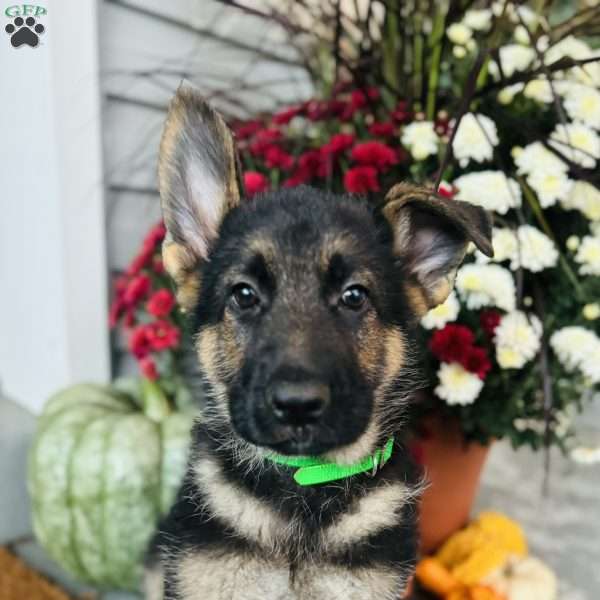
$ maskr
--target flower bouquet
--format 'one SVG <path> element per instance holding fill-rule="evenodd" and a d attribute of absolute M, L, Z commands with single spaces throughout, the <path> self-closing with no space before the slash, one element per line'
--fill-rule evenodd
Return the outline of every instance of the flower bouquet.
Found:
<path fill-rule="evenodd" d="M 433 413 L 457 419 L 464 438 L 484 443 L 506 437 L 515 445 L 567 447 L 573 416 L 600 383 L 600 200 L 598 163 L 600 156 L 600 54 L 591 44 L 600 26 L 600 10 L 591 6 L 580 8 L 506 2 L 297 3 L 285 15 L 275 6 L 261 16 L 278 21 L 292 33 L 323 95 L 270 115 L 235 125 L 248 195 L 304 184 L 377 198 L 399 180 L 417 181 L 448 197 L 481 205 L 493 214 L 495 257 L 489 259 L 473 248 L 457 274 L 455 293 L 421 320 L 428 351 L 425 361 L 432 392 L 418 405 L 422 416 Z M 243 11 L 249 6 L 235 3 Z"/>
<path fill-rule="evenodd" d="M 109 319 L 110 327 L 119 333 L 129 352 L 136 360 L 142 379 L 145 397 L 151 396 L 157 411 L 172 405 L 183 411 L 193 410 L 188 379 L 185 375 L 185 352 L 182 333 L 184 324 L 183 316 L 177 307 L 171 281 L 162 264 L 161 249 L 166 230 L 163 224 L 159 223 L 147 234 L 138 253 L 125 271 L 114 280 L 114 295 L 110 306 Z"/>

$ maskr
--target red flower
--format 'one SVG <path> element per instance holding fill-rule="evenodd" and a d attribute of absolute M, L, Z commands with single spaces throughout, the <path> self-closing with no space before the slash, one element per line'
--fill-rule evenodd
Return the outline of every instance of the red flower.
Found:
<path fill-rule="evenodd" d="M 366 193 L 370 191 L 379 191 L 380 189 L 377 170 L 371 166 L 358 166 L 348 170 L 344 176 L 344 186 L 347 191 L 353 193 Z"/>
<path fill-rule="evenodd" d="M 255 156 L 263 156 L 267 150 L 275 145 L 275 142 L 279 141 L 282 137 L 281 131 L 273 128 L 259 130 L 258 131 L 253 142 L 249 146 L 250 153 Z"/>
<path fill-rule="evenodd" d="M 304 108 L 307 118 L 312 121 L 318 121 L 337 116 L 343 113 L 346 108 L 347 103 L 341 100 L 334 99 L 329 101 L 319 101 L 313 100 L 305 103 Z"/>
<path fill-rule="evenodd" d="M 165 270 L 163 262 L 161 258 L 159 257 L 154 257 L 152 263 L 152 269 L 156 274 L 161 275 L 165 273 Z"/>
<path fill-rule="evenodd" d="M 398 158 L 394 149 L 387 145 L 377 141 L 369 141 L 358 144 L 352 149 L 351 156 L 353 160 L 362 165 L 371 165 L 375 167 L 380 171 L 384 171 L 391 166 L 398 163 Z"/>
<path fill-rule="evenodd" d="M 240 124 L 234 128 L 235 136 L 236 134 L 237 139 L 242 140 L 246 139 L 252 136 L 262 129 L 265 126 L 259 121 L 251 121 L 244 123 Z"/>
<path fill-rule="evenodd" d="M 278 168 L 284 170 L 290 170 L 294 163 L 294 160 L 292 156 L 277 146 L 273 145 L 266 149 L 264 153 L 265 163 L 266 167 L 270 169 Z"/>
<path fill-rule="evenodd" d="M 355 135 L 340 133 L 332 136 L 329 141 L 320 148 L 321 154 L 325 156 L 338 155 L 345 151 L 353 145 L 355 141 Z"/>
<path fill-rule="evenodd" d="M 336 82 L 333 88 L 332 92 L 333 96 L 337 96 L 337 95 L 345 93 L 349 91 L 353 84 L 352 80 L 341 80 Z"/>
<path fill-rule="evenodd" d="M 110 307 L 109 314 L 109 324 L 110 328 L 114 328 L 127 305 L 122 297 L 117 297 L 112 303 Z"/>
<path fill-rule="evenodd" d="M 435 331 L 430 340 L 429 347 L 434 356 L 441 362 L 457 362 L 461 364 L 465 364 L 468 353 L 474 342 L 474 333 L 466 326 L 455 324 L 447 324 L 443 329 Z"/>
<path fill-rule="evenodd" d="M 392 119 L 398 123 L 403 123 L 411 120 L 413 115 L 406 101 L 400 101 L 397 105 L 395 110 L 391 112 Z"/>
<path fill-rule="evenodd" d="M 455 195 L 457 190 L 452 185 L 442 181 L 439 186 L 437 192 L 440 196 L 452 199 Z"/>
<path fill-rule="evenodd" d="M 308 172 L 298 169 L 294 171 L 290 177 L 283 181 L 283 187 L 288 188 L 297 187 L 295 186 L 301 185 L 310 181 L 312 177 Z"/>
<path fill-rule="evenodd" d="M 356 90 L 352 91 L 349 102 L 340 117 L 343 120 L 349 120 L 353 118 L 354 114 L 367 106 L 369 102 L 369 100 L 374 101 L 379 98 L 379 91 L 375 88 L 369 88 L 365 90 Z"/>
<path fill-rule="evenodd" d="M 286 187 L 294 187 L 308 182 L 320 172 L 322 159 L 320 152 L 317 150 L 309 150 L 298 157 L 298 165 L 289 178 L 284 181 L 283 186 Z"/>
<path fill-rule="evenodd" d="M 492 366 L 485 349 L 474 345 L 475 336 L 472 330 L 465 326 L 457 324 L 448 324 L 443 329 L 435 331 L 430 340 L 429 346 L 433 355 L 440 361 L 449 363 L 454 362 L 461 364 L 468 371 L 478 375 L 481 379 L 485 378 Z"/>
<path fill-rule="evenodd" d="M 295 117 L 299 115 L 303 112 L 303 107 L 299 106 L 297 107 L 291 107 L 283 110 L 275 114 L 273 118 L 273 122 L 278 125 L 283 125 L 287 124 Z"/>
<path fill-rule="evenodd" d="M 395 131 L 395 125 L 391 122 L 373 122 L 369 127 L 369 133 L 374 136 L 381 137 L 388 137 L 394 135 Z"/>
<path fill-rule="evenodd" d="M 151 280 L 147 275 L 141 274 L 133 278 L 129 283 L 123 294 L 123 298 L 125 303 L 130 306 L 136 304 L 148 294 L 151 288 Z"/>
<path fill-rule="evenodd" d="M 129 280 L 128 276 L 122 275 L 115 278 L 114 283 L 114 289 L 117 295 L 122 295 L 127 287 Z"/>
<path fill-rule="evenodd" d="M 166 235 L 166 228 L 163 222 L 160 222 L 149 231 L 144 240 L 143 245 L 144 248 L 149 246 L 153 248 L 163 241 Z"/>
<path fill-rule="evenodd" d="M 156 317 L 163 317 L 169 315 L 175 304 L 175 298 L 171 291 L 163 288 L 155 292 L 149 299 L 147 303 L 147 309 L 150 314 Z"/>
<path fill-rule="evenodd" d="M 154 246 L 148 244 L 144 244 L 140 253 L 136 255 L 129 265 L 126 271 L 126 274 L 131 277 L 136 275 L 145 267 L 151 262 L 155 250 Z"/>
<path fill-rule="evenodd" d="M 129 329 L 130 328 L 134 325 L 136 321 L 135 317 L 135 313 L 133 309 L 132 308 L 128 308 L 125 313 L 125 315 L 123 319 L 123 323 L 125 327 Z"/>
<path fill-rule="evenodd" d="M 147 334 L 147 326 L 141 325 L 133 329 L 129 337 L 128 344 L 130 352 L 138 359 L 142 359 L 148 355 L 152 349 L 150 341 Z"/>
<path fill-rule="evenodd" d="M 180 338 L 180 330 L 168 321 L 161 319 L 145 325 L 145 330 L 146 336 L 152 350 L 159 351 L 175 347 L 179 344 Z"/>
<path fill-rule="evenodd" d="M 304 107 L 306 112 L 307 118 L 312 121 L 318 121 L 322 119 L 327 118 L 330 114 L 329 110 L 325 102 L 320 102 L 315 100 L 311 100 L 306 103 Z"/>
<path fill-rule="evenodd" d="M 478 375 L 480 379 L 484 380 L 487 374 L 490 370 L 492 366 L 485 349 L 477 346 L 471 346 L 466 355 L 462 364 L 465 369 L 470 372 Z"/>
<path fill-rule="evenodd" d="M 333 158 L 330 154 L 322 152 L 327 145 L 318 150 L 310 150 L 299 156 L 297 167 L 292 174 L 284 183 L 284 187 L 293 187 L 308 182 L 315 177 L 326 178 L 332 175 L 333 167 Z M 335 143 L 340 147 L 345 141 L 338 138 Z"/>
<path fill-rule="evenodd" d="M 260 173 L 255 171 L 248 171 L 244 173 L 244 185 L 247 195 L 250 196 L 267 191 L 269 186 L 268 181 L 266 177 Z"/>
<path fill-rule="evenodd" d="M 298 157 L 298 169 L 304 173 L 313 176 L 317 174 L 321 166 L 322 160 L 322 156 L 320 150 L 310 150 L 305 152 Z"/>
<path fill-rule="evenodd" d="M 487 335 L 491 338 L 494 336 L 496 329 L 500 323 L 501 319 L 501 315 L 498 311 L 492 310 L 486 310 L 482 311 L 479 318 L 481 327 Z"/>
<path fill-rule="evenodd" d="M 140 370 L 145 377 L 150 380 L 154 381 L 158 379 L 158 373 L 155 362 L 151 357 L 147 356 L 139 360 L 138 363 Z"/>

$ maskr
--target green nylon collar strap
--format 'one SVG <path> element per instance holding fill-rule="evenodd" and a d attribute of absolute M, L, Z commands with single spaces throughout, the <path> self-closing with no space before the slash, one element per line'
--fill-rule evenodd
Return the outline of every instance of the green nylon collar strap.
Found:
<path fill-rule="evenodd" d="M 384 447 L 378 450 L 372 455 L 368 456 L 356 463 L 348 465 L 338 465 L 334 463 L 325 461 L 320 457 L 300 456 L 286 456 L 275 454 L 271 454 L 266 457 L 275 463 L 298 468 L 294 474 L 295 481 L 302 486 L 316 485 L 350 477 L 357 474 L 370 471 L 374 475 L 391 457 L 393 449 L 394 438 L 390 437 Z"/>

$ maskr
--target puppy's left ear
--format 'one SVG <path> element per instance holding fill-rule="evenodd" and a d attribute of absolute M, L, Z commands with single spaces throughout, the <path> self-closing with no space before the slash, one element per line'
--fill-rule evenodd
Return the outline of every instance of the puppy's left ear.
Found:
<path fill-rule="evenodd" d="M 407 184 L 398 184 L 389 191 L 380 209 L 393 230 L 394 240 L 394 252 L 401 261 L 407 275 L 406 287 L 409 300 L 417 316 L 422 316 L 429 310 L 445 301 L 453 287 L 457 269 L 465 256 L 468 244 L 471 240 L 486 256 L 493 256 L 491 219 L 484 209 L 459 200 L 443 198 L 424 188 Z"/>
<path fill-rule="evenodd" d="M 241 184 L 233 136 L 222 117 L 206 103 L 193 87 L 182 85 L 171 102 L 162 135 L 159 154 L 158 176 L 162 210 L 167 232 L 167 237 L 163 246 L 163 258 L 165 267 L 178 285 L 178 299 L 184 308 L 191 304 L 199 286 L 198 264 L 208 259 L 212 247 L 218 236 L 221 223 L 228 212 L 239 204 Z"/>

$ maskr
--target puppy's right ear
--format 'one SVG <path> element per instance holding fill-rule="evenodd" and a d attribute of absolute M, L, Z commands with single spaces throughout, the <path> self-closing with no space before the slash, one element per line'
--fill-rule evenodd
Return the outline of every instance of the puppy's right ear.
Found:
<path fill-rule="evenodd" d="M 163 259 L 165 267 L 178 285 L 178 299 L 183 309 L 188 308 L 195 299 L 199 285 L 198 265 L 208 258 L 211 247 L 217 237 L 222 221 L 228 211 L 240 203 L 240 183 L 233 137 L 221 116 L 209 106 L 193 88 L 181 85 L 171 103 L 165 123 L 160 146 L 158 169 L 159 186 L 163 216 L 167 230 L 167 237 L 163 246 Z"/>

